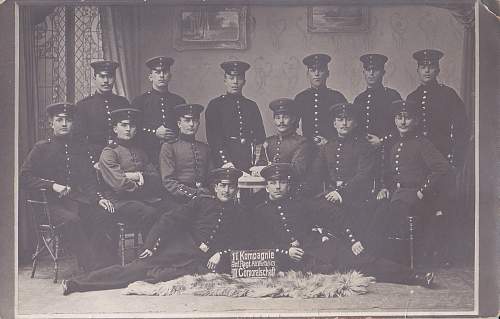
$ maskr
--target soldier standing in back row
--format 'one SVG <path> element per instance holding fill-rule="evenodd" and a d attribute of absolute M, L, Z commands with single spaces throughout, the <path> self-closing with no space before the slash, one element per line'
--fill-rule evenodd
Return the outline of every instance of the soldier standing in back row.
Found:
<path fill-rule="evenodd" d="M 113 138 L 111 112 L 118 108 L 129 107 L 129 102 L 125 97 L 119 96 L 112 92 L 115 82 L 115 73 L 119 65 L 116 61 L 97 61 L 90 64 L 94 71 L 94 81 L 96 85 L 96 92 L 80 101 L 75 105 L 77 106 L 75 117 L 76 122 L 75 135 L 80 138 L 87 138 L 97 156 L 105 146 L 111 143 Z"/>
<path fill-rule="evenodd" d="M 177 105 L 186 103 L 185 99 L 176 94 L 169 92 L 168 86 L 172 77 L 171 68 L 175 60 L 169 57 L 160 56 L 149 59 L 145 64 L 150 70 L 148 79 L 152 84 L 152 89 L 133 99 L 131 105 L 136 108 L 142 110 L 143 117 L 142 122 L 142 130 L 139 135 L 143 143 L 143 147 L 146 151 L 151 161 L 156 165 L 158 162 L 158 157 L 162 142 L 174 140 L 178 132 L 177 123 L 174 108 Z"/>
<path fill-rule="evenodd" d="M 246 171 L 254 164 L 255 146 L 264 142 L 266 136 L 261 115 L 258 107 L 256 103 L 242 95 L 242 90 L 245 83 L 245 72 L 250 68 L 249 64 L 239 61 L 231 61 L 220 64 L 222 68 L 225 72 L 224 77 L 224 83 L 226 87 L 226 94 L 214 99 L 209 102 L 206 112 L 206 136 L 212 152 L 216 166 L 231 167 Z"/>
<path fill-rule="evenodd" d="M 462 168 L 464 160 L 465 150 L 469 136 L 465 107 L 464 103 L 453 89 L 437 81 L 437 77 L 440 72 L 439 61 L 444 55 L 441 51 L 430 49 L 416 51 L 413 56 L 417 63 L 417 71 L 420 78 L 421 84 L 417 89 L 408 95 L 407 99 L 416 102 L 419 106 L 421 113 L 420 130 L 423 136 L 430 140 L 434 145 L 448 161 L 452 167 Z M 436 199 L 435 207 L 436 217 L 440 217 L 440 221 L 433 232 L 435 236 L 441 237 L 435 241 L 445 245 L 437 248 L 434 253 L 434 262 L 449 265 L 447 244 L 449 241 L 446 237 L 450 235 L 452 227 L 450 227 L 450 214 L 456 211 L 457 190 L 454 169 L 442 181 L 439 188 L 447 191 L 440 192 L 440 197 Z"/>
<path fill-rule="evenodd" d="M 384 66 L 388 59 L 386 56 L 379 54 L 365 54 L 359 58 L 363 65 L 363 73 L 367 86 L 366 90 L 359 94 L 355 99 L 353 103 L 361 106 L 361 116 L 359 125 L 362 132 L 366 133 L 367 139 L 372 145 L 379 145 L 382 138 L 394 131 L 394 122 L 390 112 L 391 102 L 402 99 L 400 95 L 396 90 L 383 86 L 382 82 L 385 74 Z"/>
<path fill-rule="evenodd" d="M 430 140 L 449 162 L 453 166 L 458 167 L 462 164 L 466 145 L 468 137 L 468 133 L 465 106 L 463 102 L 453 89 L 437 81 L 437 77 L 440 73 L 439 60 L 445 55 L 437 50 L 426 49 L 415 52 L 412 57 L 418 62 L 417 71 L 420 78 L 421 84 L 417 89 L 408 95 L 407 100 L 414 101 L 420 105 L 422 120 L 421 118 L 420 129 L 423 135 Z"/>
<path fill-rule="evenodd" d="M 326 82 L 330 74 L 327 64 L 331 61 L 331 57 L 325 54 L 314 54 L 304 58 L 303 62 L 307 67 L 307 76 L 310 82 L 311 87 L 299 93 L 295 98 L 299 111 L 299 116 L 302 122 L 302 128 L 303 136 L 312 140 L 316 145 L 324 145 L 328 139 L 336 135 L 331 125 L 329 113 L 329 108 L 333 105 L 347 101 L 343 94 L 326 86 Z"/>

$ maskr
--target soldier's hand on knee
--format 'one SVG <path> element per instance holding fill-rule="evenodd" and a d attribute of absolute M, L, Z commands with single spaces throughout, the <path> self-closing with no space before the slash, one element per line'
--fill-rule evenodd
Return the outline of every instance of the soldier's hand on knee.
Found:
<path fill-rule="evenodd" d="M 153 255 L 153 252 L 150 250 L 149 249 L 145 249 L 139 256 L 140 259 L 143 259 L 149 257 Z"/>
<path fill-rule="evenodd" d="M 354 255 L 358 255 L 364 251 L 364 248 L 361 242 L 359 240 L 352 245 L 351 249 Z"/>
<path fill-rule="evenodd" d="M 417 195 L 418 199 L 422 200 L 424 196 L 422 192 L 419 190 L 416 195 Z"/>
<path fill-rule="evenodd" d="M 341 199 L 340 195 L 337 191 L 334 191 L 330 192 L 325 195 L 325 199 L 331 202 L 334 202 L 341 201 Z"/>
<path fill-rule="evenodd" d="M 207 264 L 207 268 L 211 270 L 214 270 L 220 261 L 221 257 L 221 254 L 218 252 L 217 252 L 208 260 Z"/>
<path fill-rule="evenodd" d="M 235 168 L 234 164 L 231 162 L 229 162 L 223 165 L 222 164 L 222 168 Z"/>
<path fill-rule="evenodd" d="M 290 247 L 288 251 L 288 253 L 291 259 L 295 261 L 299 261 L 302 259 L 304 252 L 304 250 L 300 248 L 296 247 Z"/>
<path fill-rule="evenodd" d="M 379 200 L 385 199 L 389 199 L 390 194 L 388 189 L 384 188 L 382 189 L 378 192 L 377 197 L 376 199 Z"/>
<path fill-rule="evenodd" d="M 107 211 L 112 214 L 116 211 L 115 210 L 113 203 L 110 200 L 106 199 L 103 199 L 99 200 L 99 205 Z"/>

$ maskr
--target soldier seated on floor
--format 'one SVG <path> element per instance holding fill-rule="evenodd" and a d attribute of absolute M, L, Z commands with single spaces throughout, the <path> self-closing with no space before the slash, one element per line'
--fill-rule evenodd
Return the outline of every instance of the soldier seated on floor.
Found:
<path fill-rule="evenodd" d="M 428 218 L 431 224 L 440 216 L 428 216 L 433 210 L 432 204 L 438 193 L 440 182 L 450 170 L 449 164 L 439 151 L 426 137 L 419 134 L 418 126 L 421 115 L 418 107 L 414 102 L 400 100 L 392 103 L 392 112 L 399 135 L 393 139 L 384 142 L 386 151 L 383 178 L 381 183 L 382 187 L 378 193 L 377 198 L 380 202 L 375 215 L 373 228 L 384 238 L 409 238 L 409 230 L 407 218 L 413 215 L 421 221 Z M 377 249 L 383 249 L 386 244 L 379 242 Z"/>
<path fill-rule="evenodd" d="M 132 282 L 140 280 L 152 283 L 171 280 L 181 276 L 196 273 L 201 274 L 209 272 L 224 272 L 228 271 L 230 251 L 236 249 L 246 249 L 248 244 L 248 225 L 246 213 L 236 200 L 237 181 L 243 172 L 233 168 L 222 168 L 211 171 L 210 178 L 212 182 L 215 196 L 203 195 L 198 196 L 187 204 L 167 214 L 163 215 L 150 232 L 144 246 L 144 250 L 137 260 L 125 266 L 115 265 L 92 272 L 86 275 L 62 281 L 63 295 L 78 292 L 123 288 Z"/>
<path fill-rule="evenodd" d="M 293 167 L 287 163 L 276 163 L 268 166 L 262 170 L 261 174 L 267 181 L 268 201 L 256 207 L 251 217 L 254 235 L 257 248 L 272 248 L 279 252 L 278 263 L 279 271 L 285 271 L 291 269 L 317 273 L 331 273 L 353 269 L 360 270 L 364 275 L 374 276 L 378 281 L 430 287 L 434 278 L 434 273 L 415 273 L 407 267 L 382 258 L 375 257 L 368 252 L 360 241 L 353 236 L 343 219 L 331 219 L 327 227 L 331 230 L 346 230 L 341 232 L 337 231 L 335 238 L 324 237 L 313 231 L 314 225 L 321 220 L 317 211 L 312 210 L 312 206 L 307 202 L 294 199 L 290 197 L 293 179 Z"/>

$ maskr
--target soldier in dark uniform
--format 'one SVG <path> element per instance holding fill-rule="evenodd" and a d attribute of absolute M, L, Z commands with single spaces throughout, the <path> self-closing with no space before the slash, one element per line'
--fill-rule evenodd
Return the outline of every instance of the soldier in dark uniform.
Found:
<path fill-rule="evenodd" d="M 175 107 L 177 122 L 179 129 L 179 135 L 176 140 L 164 143 L 161 148 L 159 159 L 161 177 L 163 186 L 166 191 L 164 197 L 167 205 L 183 204 L 202 194 L 210 194 L 208 187 L 208 173 L 213 166 L 210 157 L 210 153 L 208 145 L 195 139 L 200 122 L 200 115 L 204 108 L 200 105 L 196 104 L 182 104 Z"/>
<path fill-rule="evenodd" d="M 440 70 L 438 61 L 445 55 L 438 50 L 426 49 L 415 52 L 413 56 L 417 63 L 417 70 L 422 84 L 413 92 L 408 95 L 407 99 L 414 101 L 419 104 L 421 112 L 420 130 L 423 135 L 429 139 L 454 168 L 461 168 L 464 162 L 465 151 L 470 135 L 469 126 L 467 122 L 465 106 L 463 102 L 453 89 L 437 81 Z M 439 241 L 443 243 L 449 242 L 451 220 L 449 216 L 457 210 L 457 188 L 455 178 L 457 169 L 453 169 L 442 181 L 440 188 L 448 190 L 440 193 L 441 197 L 436 199 L 435 206 L 436 215 L 440 217 L 440 225 L 433 234 L 440 236 Z M 435 262 L 448 264 L 448 249 L 446 245 L 435 250 L 436 259 L 443 259 Z"/>
<path fill-rule="evenodd" d="M 245 72 L 250 68 L 249 64 L 239 61 L 229 61 L 221 64 L 222 69 L 224 69 L 224 83 L 226 87 L 226 94 L 214 99 L 209 102 L 206 112 L 206 136 L 212 152 L 215 163 L 217 167 L 235 167 L 238 169 L 246 171 L 254 164 L 254 154 L 255 146 L 264 142 L 266 136 L 260 111 L 257 105 L 254 101 L 248 99 L 242 95 L 242 90 L 245 83 Z"/>
<path fill-rule="evenodd" d="M 415 216 L 421 220 L 429 218 L 430 204 L 440 191 L 439 186 L 440 180 L 445 177 L 450 168 L 444 157 L 426 137 L 419 134 L 418 127 L 421 116 L 417 105 L 413 101 L 394 101 L 392 107 L 396 126 L 399 133 L 398 137 L 385 143 L 392 142 L 386 148 L 387 152 L 382 184 L 383 188 L 378 192 L 377 200 L 388 199 L 385 203 L 379 206 L 375 221 L 379 224 L 374 227 L 385 238 L 409 238 L 409 229 L 407 220 L 408 216 Z M 436 222 L 431 219 L 430 223 Z"/>
<path fill-rule="evenodd" d="M 260 173 L 267 181 L 266 189 L 269 195 L 268 200 L 257 207 L 251 216 L 253 220 L 255 241 L 258 248 L 275 249 L 278 254 L 278 266 L 280 271 L 285 271 L 291 269 L 307 272 L 320 273 L 331 273 L 353 269 L 360 270 L 363 274 L 376 277 L 377 281 L 382 281 L 430 287 L 434 278 L 434 273 L 421 274 L 414 273 L 404 266 L 372 255 L 364 249 L 363 244 L 353 236 L 348 227 L 339 220 L 335 220 L 333 226 L 337 229 L 345 228 L 347 232 L 338 234 L 336 238 L 323 237 L 312 231 L 318 215 L 306 201 L 295 200 L 290 197 L 293 177 L 293 169 L 291 165 L 286 163 L 277 163 L 266 167 Z"/>
<path fill-rule="evenodd" d="M 358 128 L 360 113 L 359 106 L 347 103 L 341 103 L 331 107 L 331 113 L 329 117 L 332 121 L 338 135 L 319 148 L 319 152 L 313 165 L 313 173 L 316 187 L 324 184 L 325 189 L 319 196 L 318 205 L 323 205 L 325 210 L 335 209 L 348 211 L 348 215 L 355 215 L 355 211 L 360 211 L 358 206 L 363 205 L 370 196 L 374 171 L 375 148 L 368 143 L 359 133 Z"/>
<path fill-rule="evenodd" d="M 109 190 L 109 195 L 113 200 L 116 210 L 116 218 L 128 225 L 133 225 L 139 228 L 143 236 L 146 236 L 159 214 L 153 203 L 156 199 L 160 199 L 161 182 L 159 173 L 148 157 L 144 150 L 138 145 L 135 138 L 140 127 L 138 120 L 141 111 L 131 108 L 125 108 L 111 112 L 113 131 L 116 136 L 114 142 L 103 149 L 99 162 L 99 170 L 102 177 Z"/>
<path fill-rule="evenodd" d="M 449 162 L 452 166 L 459 167 L 462 165 L 466 143 L 469 137 L 467 123 L 465 107 L 464 103 L 453 89 L 437 81 L 437 77 L 440 71 L 439 64 L 439 60 L 443 57 L 443 53 L 437 50 L 427 49 L 418 51 L 413 54 L 414 59 L 417 60 L 417 71 L 420 77 L 421 85 L 414 91 L 408 95 L 407 99 L 418 103 L 420 107 L 421 113 L 420 129 L 423 135 L 430 140 Z"/>
<path fill-rule="evenodd" d="M 202 195 L 171 213 L 164 214 L 151 231 L 145 243 L 145 250 L 140 254 L 139 259 L 123 267 L 118 265 L 105 268 L 71 280 L 63 281 L 63 294 L 66 295 L 76 291 L 88 291 L 123 288 L 134 281 L 141 280 L 153 283 L 171 280 L 184 275 L 197 273 L 202 274 L 210 271 L 227 272 L 229 265 L 229 256 L 232 249 L 241 249 L 246 248 L 248 223 L 246 219 L 246 214 L 235 200 L 237 189 L 237 179 L 243 174 L 239 171 L 231 168 L 212 170 L 211 176 L 214 186 L 216 197 Z"/>
<path fill-rule="evenodd" d="M 112 92 L 115 82 L 115 73 L 119 65 L 116 61 L 97 61 L 90 64 L 94 71 L 94 81 L 96 85 L 96 92 L 77 103 L 75 118 L 76 121 L 75 134 L 78 138 L 86 138 L 93 148 L 95 153 L 99 154 L 105 146 L 111 143 L 113 139 L 111 112 L 119 108 L 125 108 L 129 106 L 128 100 L 124 97 L 116 95 Z"/>
<path fill-rule="evenodd" d="M 304 189 L 304 184 L 307 176 L 310 172 L 314 149 L 311 144 L 310 141 L 296 132 L 299 122 L 297 106 L 293 99 L 281 98 L 270 102 L 269 107 L 273 112 L 273 117 L 277 130 L 277 134 L 266 138 L 265 142 L 257 147 L 257 155 L 256 165 L 261 166 L 266 166 L 272 163 L 291 163 L 295 171 L 296 181 L 301 189 Z"/>
<path fill-rule="evenodd" d="M 176 138 L 178 131 L 174 109 L 176 105 L 182 104 L 186 103 L 185 99 L 176 94 L 169 92 L 168 86 L 172 77 L 171 68 L 175 60 L 169 57 L 160 56 L 149 59 L 145 65 L 150 69 L 149 78 L 152 84 L 152 88 L 148 91 L 132 100 L 131 105 L 133 107 L 142 110 L 142 130 L 139 135 L 142 141 L 143 146 L 152 162 L 156 164 L 161 146 L 166 141 L 171 141 Z"/>
<path fill-rule="evenodd" d="M 104 233 L 111 234 L 109 214 L 114 212 L 114 208 L 111 202 L 98 191 L 96 177 L 92 164 L 88 144 L 76 140 L 72 137 L 74 105 L 67 103 L 58 103 L 47 106 L 47 112 L 49 119 L 49 123 L 53 131 L 53 138 L 37 142 L 23 163 L 20 173 L 20 183 L 22 187 L 35 193 L 42 189 L 46 190 L 52 224 L 58 225 L 63 223 L 64 238 L 75 254 L 79 265 L 86 271 L 109 265 L 117 260 L 116 242 Z"/>
<path fill-rule="evenodd" d="M 361 107 L 361 116 L 359 124 L 360 128 L 367 136 L 368 141 L 373 145 L 380 145 L 381 139 L 390 133 L 394 133 L 394 123 L 391 111 L 391 103 L 397 100 L 401 100 L 401 96 L 396 90 L 383 86 L 382 82 L 385 74 L 384 66 L 388 59 L 386 56 L 379 54 L 365 54 L 359 58 L 363 65 L 363 74 L 367 85 L 367 89 L 356 97 L 353 103 Z"/>
<path fill-rule="evenodd" d="M 299 111 L 299 116 L 301 119 L 303 136 L 312 140 L 316 145 L 321 145 L 325 144 L 327 140 L 336 134 L 332 128 L 329 115 L 329 108 L 333 105 L 347 101 L 343 94 L 326 86 L 326 82 L 330 74 L 327 64 L 331 61 L 331 57 L 325 54 L 314 54 L 304 58 L 303 61 L 307 68 L 307 76 L 310 82 L 311 87 L 299 93 L 295 98 Z"/>

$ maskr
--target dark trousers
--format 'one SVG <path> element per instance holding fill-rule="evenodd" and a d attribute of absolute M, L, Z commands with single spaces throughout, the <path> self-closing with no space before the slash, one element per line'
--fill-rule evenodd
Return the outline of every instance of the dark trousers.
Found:
<path fill-rule="evenodd" d="M 357 270 L 365 275 L 375 277 L 378 282 L 385 282 L 407 284 L 412 284 L 412 271 L 406 266 L 384 258 L 377 257 L 369 253 L 366 249 L 359 255 L 354 255 L 350 248 L 350 244 L 341 241 L 343 240 L 331 239 L 311 249 L 306 253 L 304 262 L 305 270 L 320 273 L 346 272 L 350 270 Z"/>
<path fill-rule="evenodd" d="M 117 216 L 116 217 L 117 221 L 122 222 L 129 226 L 136 227 L 141 233 L 145 239 L 149 231 L 159 217 L 159 210 L 156 208 L 141 201 L 131 200 L 125 202 L 120 205 L 116 212 Z"/>
<path fill-rule="evenodd" d="M 76 287 L 76 290 L 81 292 L 124 288 L 136 281 L 145 281 L 150 283 L 154 283 L 171 280 L 178 278 L 185 275 L 197 273 L 207 273 L 206 267 L 202 267 L 202 264 L 195 260 L 187 263 L 181 267 L 169 266 L 165 263 L 159 263 L 154 261 L 154 257 L 150 257 L 146 259 L 138 259 L 124 266 L 118 265 L 109 266 L 75 278 L 72 280 Z"/>
<path fill-rule="evenodd" d="M 55 203 L 50 204 L 51 219 L 53 224 L 59 224 L 64 223 L 62 230 L 64 241 L 75 255 L 79 264 L 85 271 L 89 271 L 110 265 L 114 263 L 118 260 L 117 250 L 115 245 L 117 237 L 109 216 L 105 211 L 99 208 L 77 202 L 70 199 L 62 199 Z"/>

